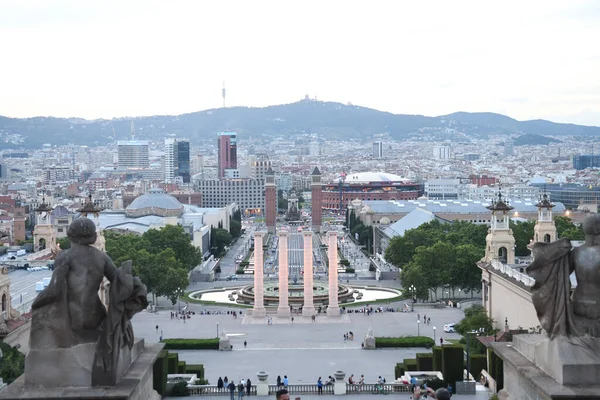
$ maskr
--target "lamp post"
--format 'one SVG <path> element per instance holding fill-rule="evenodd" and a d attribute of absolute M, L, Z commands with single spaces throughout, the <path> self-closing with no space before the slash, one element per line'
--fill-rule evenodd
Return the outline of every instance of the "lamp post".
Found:
<path fill-rule="evenodd" d="M 433 330 L 433 332 L 434 346 L 436 342 L 436 328 L 434 325 Z"/>
<path fill-rule="evenodd" d="M 181 312 L 181 304 L 180 300 L 181 290 L 178 286 L 177 291 L 178 301 L 178 305 L 179 315 Z"/>
<path fill-rule="evenodd" d="M 470 381 L 470 355 L 469 357 L 470 351 L 470 346 L 469 335 L 475 333 L 473 334 L 477 334 L 484 330 L 482 329 L 481 329 L 477 331 L 475 330 L 466 332 L 466 338 L 467 356 L 466 354 L 467 360 L 467 381 Z"/>
<path fill-rule="evenodd" d="M 219 322 L 216 323 L 217 331 L 217 338 L 219 338 Z"/>
<path fill-rule="evenodd" d="M 420 336 L 420 319 L 418 319 L 417 321 L 418 335 L 416 336 Z"/>
<path fill-rule="evenodd" d="M 414 312 L 414 305 L 415 299 L 416 289 L 413 284 L 409 288 L 409 292 L 411 293 L 412 299 L 411 307 L 411 311 Z"/>

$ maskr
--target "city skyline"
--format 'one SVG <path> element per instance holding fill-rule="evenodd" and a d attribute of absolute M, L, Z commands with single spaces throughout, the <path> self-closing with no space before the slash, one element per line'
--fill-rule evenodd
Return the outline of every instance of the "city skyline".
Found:
<path fill-rule="evenodd" d="M 589 1 L 563 2 L 505 2 L 501 8 L 470 1 L 458 3 L 397 4 L 393 1 L 370 4 L 348 1 L 285 3 L 266 1 L 248 3 L 233 1 L 213 4 L 142 2 L 52 2 L 0 3 L 0 36 L 11 39 L 5 42 L 3 72 L 0 76 L 0 115 L 15 117 L 52 116 L 94 119 L 132 116 L 173 115 L 221 107 L 221 89 L 225 80 L 227 106 L 257 107 L 294 102 L 307 95 L 318 100 L 347 102 L 397 114 L 443 115 L 458 111 L 502 113 L 519 120 L 543 118 L 555 121 L 600 126 L 600 79 L 594 71 L 600 70 L 600 49 L 587 44 L 600 34 L 600 5 Z"/>

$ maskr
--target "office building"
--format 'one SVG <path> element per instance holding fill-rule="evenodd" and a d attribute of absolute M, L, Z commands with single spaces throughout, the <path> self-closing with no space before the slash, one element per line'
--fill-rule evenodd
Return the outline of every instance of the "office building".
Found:
<path fill-rule="evenodd" d="M 120 169 L 138 169 L 147 168 L 150 166 L 149 159 L 149 145 L 148 141 L 140 140 L 130 140 L 128 141 L 118 141 L 117 145 L 118 147 L 118 165 Z"/>
<path fill-rule="evenodd" d="M 44 183 L 47 184 L 53 185 L 59 182 L 69 182 L 73 177 L 73 171 L 70 167 L 58 166 L 54 166 L 44 170 Z"/>
<path fill-rule="evenodd" d="M 514 154 L 514 142 L 511 140 L 506 140 L 504 144 L 504 155 L 509 156 L 515 155 Z"/>
<path fill-rule="evenodd" d="M 444 143 L 444 144 L 436 146 L 434 146 L 433 151 L 433 155 L 434 159 L 450 159 L 451 155 L 451 151 L 450 144 L 446 143 Z"/>
<path fill-rule="evenodd" d="M 573 168 L 577 170 L 583 170 L 587 168 L 600 168 L 600 155 L 577 155 L 573 157 Z"/>
<path fill-rule="evenodd" d="M 381 142 L 374 142 L 372 151 L 373 153 L 373 157 L 377 159 L 381 159 L 383 156 L 383 143 Z"/>
<path fill-rule="evenodd" d="M 250 162 L 249 169 L 249 177 L 252 179 L 265 180 L 265 176 L 268 170 L 272 168 L 272 163 L 266 155 L 260 155 L 262 156 L 253 157 Z"/>
<path fill-rule="evenodd" d="M 178 139 L 165 139 L 165 183 L 173 183 L 177 182 L 188 183 L 190 182 L 190 156 L 189 141 Z"/>
<path fill-rule="evenodd" d="M 224 207 L 232 203 L 236 203 L 241 211 L 246 215 L 260 215 L 263 211 L 265 207 L 265 193 L 264 181 L 251 179 L 221 179 L 217 180 L 199 180 L 195 182 L 195 191 L 202 193 L 202 203 L 203 207 Z"/>
<path fill-rule="evenodd" d="M 218 150 L 218 176 L 220 179 L 225 177 L 225 169 L 237 169 L 237 138 L 235 132 L 220 132 L 218 135 L 218 140 L 217 144 Z"/>
<path fill-rule="evenodd" d="M 11 179 L 10 178 L 10 172 L 8 166 L 5 164 L 0 164 L 0 181 L 7 180 Z"/>

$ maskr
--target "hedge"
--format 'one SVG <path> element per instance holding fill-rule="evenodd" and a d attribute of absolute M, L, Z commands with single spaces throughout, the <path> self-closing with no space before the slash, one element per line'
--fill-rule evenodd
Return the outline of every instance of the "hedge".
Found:
<path fill-rule="evenodd" d="M 417 363 L 416 359 L 404 359 L 404 364 L 406 372 L 407 371 L 418 371 L 417 367 Z"/>
<path fill-rule="evenodd" d="M 394 371 L 395 379 L 398 379 L 405 375 L 405 367 L 403 363 L 397 363 Z"/>
<path fill-rule="evenodd" d="M 431 353 L 417 353 L 416 356 L 417 365 L 418 371 L 433 371 L 433 354 Z"/>
<path fill-rule="evenodd" d="M 503 360 L 495 354 L 492 349 L 491 353 L 490 364 L 490 369 L 494 374 L 491 376 L 495 379 L 497 391 L 503 390 Z"/>
<path fill-rule="evenodd" d="M 187 386 L 187 382 L 181 382 L 176 383 L 173 387 L 171 395 L 178 397 L 189 396 L 189 391 Z"/>
<path fill-rule="evenodd" d="M 464 362 L 464 348 L 460 345 L 444 345 L 442 348 L 442 373 L 446 382 L 448 382 L 455 390 L 456 386 L 456 382 L 463 382 Z"/>
<path fill-rule="evenodd" d="M 470 368 L 470 372 L 476 381 L 479 381 L 479 376 L 481 373 L 481 371 L 487 368 L 487 356 L 484 354 L 470 354 L 469 356 Z"/>
<path fill-rule="evenodd" d="M 168 356 L 168 374 L 177 374 L 178 372 L 178 368 L 179 362 L 177 353 L 169 353 Z"/>
<path fill-rule="evenodd" d="M 161 396 L 166 396 L 167 373 L 168 369 L 168 351 L 164 350 L 159 353 L 159 355 L 153 365 L 153 389 L 157 391 Z"/>
<path fill-rule="evenodd" d="M 346 267 L 345 272 L 348 273 L 355 273 L 355 269 L 350 267 Z"/>
<path fill-rule="evenodd" d="M 196 374 L 198 379 L 204 379 L 205 372 L 204 371 L 204 365 L 202 364 L 187 364 L 186 367 L 186 373 L 191 374 Z"/>
<path fill-rule="evenodd" d="M 186 374 L 186 362 L 184 361 L 179 361 L 178 364 L 178 374 Z"/>
<path fill-rule="evenodd" d="M 434 342 L 432 338 L 423 336 L 408 336 L 404 337 L 375 337 L 375 348 L 395 348 L 418 347 L 423 347 L 428 348 L 433 346 Z"/>
<path fill-rule="evenodd" d="M 439 346 L 434 346 L 432 349 L 433 359 L 432 366 L 432 370 L 435 371 L 441 371 L 442 369 L 442 348 Z"/>
<path fill-rule="evenodd" d="M 164 349 L 171 350 L 219 350 L 219 338 L 203 339 L 186 339 L 176 338 L 174 339 L 163 339 L 161 343 L 165 343 Z"/>

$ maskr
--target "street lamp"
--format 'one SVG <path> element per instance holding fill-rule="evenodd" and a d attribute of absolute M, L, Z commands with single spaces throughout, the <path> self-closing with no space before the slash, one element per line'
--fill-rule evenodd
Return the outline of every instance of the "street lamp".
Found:
<path fill-rule="evenodd" d="M 417 321 L 418 335 L 416 336 L 420 336 L 420 319 L 418 319 Z"/>
<path fill-rule="evenodd" d="M 414 304 L 415 300 L 416 288 L 412 284 L 409 288 L 409 292 L 410 292 L 412 296 L 411 311 L 414 312 Z"/>
<path fill-rule="evenodd" d="M 434 346 L 436 342 L 436 328 L 434 325 L 433 330 L 433 332 Z"/>
<path fill-rule="evenodd" d="M 467 360 L 467 381 L 470 381 L 470 357 L 469 355 L 470 351 L 469 334 L 477 334 L 484 331 L 482 327 L 480 330 L 467 331 L 466 334 L 466 338 L 467 356 L 466 354 Z"/>
<path fill-rule="evenodd" d="M 178 301 L 178 305 L 179 315 L 181 312 L 181 302 L 180 300 L 181 290 L 178 286 L 177 291 Z"/>
<path fill-rule="evenodd" d="M 216 322 L 217 332 L 217 338 L 219 338 L 219 322 Z"/>

